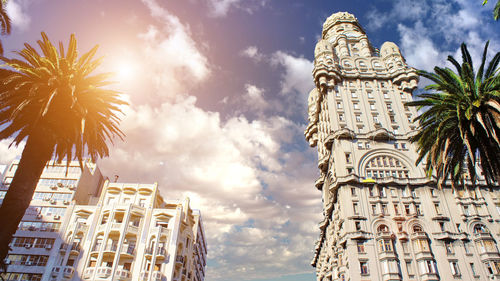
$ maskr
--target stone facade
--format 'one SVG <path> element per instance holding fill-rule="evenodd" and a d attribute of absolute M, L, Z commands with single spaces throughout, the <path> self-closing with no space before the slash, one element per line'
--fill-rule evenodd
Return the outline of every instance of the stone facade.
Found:
<path fill-rule="evenodd" d="M 312 264 L 317 269 L 317 280 L 373 280 L 481 280 L 500 279 L 500 256 L 496 245 L 500 235 L 500 193 L 498 186 L 488 187 L 482 181 L 476 186 L 454 191 L 447 187 L 437 190 L 434 178 L 427 178 L 423 168 L 414 164 L 417 158 L 416 150 L 409 140 L 416 132 L 416 126 L 412 121 L 417 114 L 414 108 L 405 106 L 405 102 L 412 101 L 412 93 L 418 82 L 416 71 L 407 65 L 397 45 L 386 41 L 379 50 L 373 47 L 355 17 L 348 13 L 335 13 L 325 21 L 321 38 L 316 46 L 313 76 L 316 87 L 310 92 L 308 100 L 308 114 L 309 124 L 305 132 L 306 140 L 318 150 L 318 165 L 320 176 L 314 185 L 322 192 L 324 219 L 319 223 L 320 234 Z"/>

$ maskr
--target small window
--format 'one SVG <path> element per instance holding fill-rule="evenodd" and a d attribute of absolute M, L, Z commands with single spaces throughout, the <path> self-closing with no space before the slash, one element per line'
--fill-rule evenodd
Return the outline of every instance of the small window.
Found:
<path fill-rule="evenodd" d="M 360 240 L 362 241 L 358 240 L 357 243 L 357 247 L 358 253 L 365 253 L 365 248 L 364 241 Z"/>
<path fill-rule="evenodd" d="M 373 103 L 370 103 L 370 109 L 372 110 L 376 110 L 376 108 L 375 103 L 371 102 Z"/>
<path fill-rule="evenodd" d="M 413 226 L 413 231 L 414 233 L 419 232 L 423 232 L 423 229 L 420 225 L 416 224 Z M 405 206 L 407 206 L 406 204 Z"/>
<path fill-rule="evenodd" d="M 353 211 L 355 215 L 358 215 L 359 213 L 359 208 L 358 203 L 353 203 Z"/>
<path fill-rule="evenodd" d="M 346 164 L 347 163 L 351 163 L 352 159 L 351 158 L 351 153 L 345 153 Z"/>
<path fill-rule="evenodd" d="M 362 122 L 361 119 L 361 115 L 357 114 L 355 116 L 356 122 Z"/>
<path fill-rule="evenodd" d="M 367 97 L 371 99 L 375 98 L 374 97 L 372 92 L 371 91 L 367 91 Z"/>
<path fill-rule="evenodd" d="M 453 276 L 460 276 L 460 272 L 458 264 L 456 261 L 452 261 L 448 264 L 450 264 L 450 268 Z"/>
<path fill-rule="evenodd" d="M 339 121 L 343 122 L 344 120 L 345 122 L 345 117 L 343 113 L 341 113 L 337 116 L 339 116 Z"/>
<path fill-rule="evenodd" d="M 342 108 L 342 103 L 341 102 L 337 102 L 337 109 L 342 109 L 343 107 Z"/>
<path fill-rule="evenodd" d="M 359 110 L 360 109 L 359 104 L 360 103 L 353 103 L 353 107 L 355 110 Z"/>
<path fill-rule="evenodd" d="M 367 275 L 369 274 L 368 269 L 368 263 L 364 261 L 363 261 L 361 262 L 360 263 L 360 267 L 361 275 Z"/>
<path fill-rule="evenodd" d="M 351 188 L 351 195 L 353 196 L 357 196 L 356 189 L 357 188 Z"/>
<path fill-rule="evenodd" d="M 355 223 L 355 227 L 356 231 L 360 231 L 361 229 L 361 222 L 357 221 Z"/>
<path fill-rule="evenodd" d="M 384 224 L 382 224 L 377 228 L 377 232 L 388 232 L 389 230 L 388 226 Z"/>

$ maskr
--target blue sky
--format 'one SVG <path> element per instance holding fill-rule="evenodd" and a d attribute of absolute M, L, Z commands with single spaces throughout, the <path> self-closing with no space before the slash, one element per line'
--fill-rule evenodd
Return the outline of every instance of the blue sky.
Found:
<path fill-rule="evenodd" d="M 323 21 L 334 12 L 345 11 L 355 14 L 374 46 L 379 47 L 384 41 L 393 41 L 399 45 L 409 65 L 430 71 L 434 65 L 443 65 L 448 54 L 457 56 L 460 43 L 465 40 L 477 60 L 486 40 L 491 40 L 490 50 L 499 51 L 500 23 L 493 22 L 491 15 L 493 2 L 482 8 L 480 0 L 375 0 L 332 1 L 320 0 L 238 0 L 116 1 L 9 0 L 8 7 L 14 26 L 12 34 L 1 38 L 8 57 L 14 56 L 13 51 L 21 49 L 24 42 L 34 44 L 44 30 L 54 43 L 61 40 L 67 44 L 70 34 L 76 33 L 81 54 L 99 43 L 99 54 L 105 56 L 101 71 L 117 71 L 115 87 L 131 102 L 125 109 L 121 127 L 127 136 L 124 142 L 118 142 L 113 146 L 110 157 L 100 161 L 100 167 L 107 176 L 120 175 L 119 181 L 140 182 L 159 182 L 165 198 L 191 197 L 191 207 L 201 209 L 209 245 L 207 281 L 239 280 L 280 281 L 315 280 L 313 268 L 309 265 L 315 240 L 319 233 L 317 225 L 321 218 L 321 197 L 313 185 L 317 175 L 315 150 L 308 147 L 302 134 L 306 124 L 306 96 L 313 86 L 311 74 L 314 46 L 320 36 Z M 8 148 L 9 140 L 0 141 L 0 163 L 7 163 L 20 154 L 20 149 Z"/>

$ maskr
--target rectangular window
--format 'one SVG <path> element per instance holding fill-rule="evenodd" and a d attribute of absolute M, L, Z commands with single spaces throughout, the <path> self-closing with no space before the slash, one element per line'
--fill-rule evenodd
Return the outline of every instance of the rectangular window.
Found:
<path fill-rule="evenodd" d="M 337 102 L 337 109 L 342 109 L 342 103 L 341 102 Z"/>
<path fill-rule="evenodd" d="M 370 98 L 374 98 L 373 93 L 371 91 L 367 91 L 367 97 Z"/>
<path fill-rule="evenodd" d="M 445 222 L 439 222 L 440 229 L 443 233 L 445 230 Z"/>
<path fill-rule="evenodd" d="M 392 123 L 396 123 L 395 116 L 393 115 L 389 115 L 390 121 Z"/>
<path fill-rule="evenodd" d="M 377 209 L 375 204 L 372 204 L 371 206 L 372 214 L 375 215 L 377 214 Z"/>
<path fill-rule="evenodd" d="M 341 113 L 337 116 L 339 116 L 339 121 L 343 122 L 344 120 L 345 122 L 345 117 L 343 113 Z"/>
<path fill-rule="evenodd" d="M 408 215 L 411 213 L 410 209 L 410 205 L 409 204 L 405 204 L 404 206 L 405 210 L 405 214 Z"/>
<path fill-rule="evenodd" d="M 364 261 L 363 261 L 361 262 L 360 263 L 360 267 L 361 275 L 366 275 L 370 274 L 368 272 L 368 263 Z"/>
<path fill-rule="evenodd" d="M 379 187 L 379 196 L 385 198 L 386 196 L 386 189 L 383 185 L 382 187 Z"/>
<path fill-rule="evenodd" d="M 353 203 L 353 210 L 354 214 L 358 215 L 359 213 L 359 207 L 357 203 Z"/>
<path fill-rule="evenodd" d="M 460 272 L 458 264 L 456 261 L 450 261 L 449 263 L 451 271 L 453 276 L 459 276 L 460 274 Z"/>
<path fill-rule="evenodd" d="M 401 243 L 403 251 L 403 253 L 407 254 L 408 252 L 409 254 L 409 249 L 408 245 L 409 245 L 407 241 L 402 241 Z"/>
<path fill-rule="evenodd" d="M 357 196 L 356 189 L 357 188 L 351 188 L 351 195 L 353 196 Z"/>
<path fill-rule="evenodd" d="M 372 110 L 376 110 L 375 103 L 371 102 L 370 105 L 370 109 Z"/>
<path fill-rule="evenodd" d="M 437 215 L 441 215 L 441 211 L 440 208 L 439 203 L 434 203 L 434 205 L 435 211 Z"/>
<path fill-rule="evenodd" d="M 360 108 L 359 103 L 353 103 L 353 107 L 355 110 L 359 110 Z"/>
<path fill-rule="evenodd" d="M 355 115 L 356 122 L 361 122 L 361 115 L 357 114 L 358 115 Z"/>
<path fill-rule="evenodd" d="M 399 207 L 399 205 L 397 203 L 393 203 L 395 204 L 393 205 L 395 214 L 398 215 L 400 214 Z"/>
<path fill-rule="evenodd" d="M 463 206 L 463 209 L 464 215 L 469 216 L 470 214 L 469 207 L 470 206 L 467 205 Z"/>
<path fill-rule="evenodd" d="M 422 215 L 420 204 L 415 204 L 415 208 L 417 216 L 418 215 Z"/>
<path fill-rule="evenodd" d="M 470 264 L 471 273 L 472 273 L 474 277 L 478 276 L 478 275 L 476 271 L 474 263 L 470 263 L 469 266 Z"/>
<path fill-rule="evenodd" d="M 380 121 L 377 115 L 374 115 L 373 118 L 374 123 L 376 124 L 380 124 Z"/>
<path fill-rule="evenodd" d="M 413 266 L 412 261 L 407 261 L 405 262 L 406 264 L 406 269 L 410 278 L 413 278 L 415 274 L 415 272 Z"/>
<path fill-rule="evenodd" d="M 362 241 L 358 240 L 357 243 L 357 247 L 358 253 L 365 253 L 365 250 L 364 241 L 360 240 Z"/>
<path fill-rule="evenodd" d="M 351 153 L 345 153 L 346 164 L 347 163 L 351 163 L 352 159 L 351 158 Z"/>
<path fill-rule="evenodd" d="M 387 215 L 388 214 L 387 210 L 387 206 L 386 204 L 382 204 L 381 207 L 382 213 L 383 215 Z"/>
<path fill-rule="evenodd" d="M 384 91 L 383 94 L 383 95 L 385 99 L 389 99 L 389 95 L 388 92 Z"/>
<path fill-rule="evenodd" d="M 450 255 L 455 253 L 454 252 L 453 245 L 451 241 L 445 241 L 444 244 L 446 251 L 446 253 Z"/>
<path fill-rule="evenodd" d="M 361 229 L 361 223 L 358 221 L 355 222 L 355 227 L 356 231 L 360 231 Z"/>
<path fill-rule="evenodd" d="M 358 97 L 356 91 L 351 91 L 351 97 L 353 98 L 357 98 Z"/>

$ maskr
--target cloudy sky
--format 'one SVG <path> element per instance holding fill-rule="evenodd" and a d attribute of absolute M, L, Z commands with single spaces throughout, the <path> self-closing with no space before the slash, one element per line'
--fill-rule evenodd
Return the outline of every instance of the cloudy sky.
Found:
<path fill-rule="evenodd" d="M 40 37 L 40 32 L 45 31 L 53 42 L 62 41 L 66 44 L 71 33 L 76 33 L 81 54 L 99 43 L 99 54 L 105 57 L 101 71 L 116 71 L 116 87 L 130 102 L 130 107 L 125 108 L 121 127 L 126 135 L 125 141 L 114 144 L 110 157 L 100 161 L 101 170 L 111 178 L 116 174 L 122 182 L 159 182 L 164 197 L 173 199 L 190 196 L 192 207 L 202 211 L 209 246 L 207 281 L 239 280 L 292 281 L 314 280 L 313 268 L 309 265 L 315 240 L 320 232 L 317 225 L 321 218 L 321 197 L 313 185 L 317 175 L 315 149 L 309 148 L 303 137 L 306 121 L 306 95 L 313 86 L 311 74 L 314 47 L 320 35 L 323 21 L 333 12 L 346 11 L 354 13 L 366 30 L 372 43 L 378 48 L 385 41 L 397 42 L 410 65 L 420 69 L 431 70 L 434 65 L 443 65 L 448 54 L 458 55 L 459 45 L 465 40 L 476 59 L 487 39 L 491 40 L 491 50 L 500 51 L 500 23 L 493 22 L 491 15 L 493 2 L 482 8 L 482 0 L 356 0 L 348 1 L 326 0 L 134 0 L 69 1 L 59 0 L 8 0 L 7 10 L 14 24 L 12 35 L 1 38 L 9 58 L 16 55 L 11 51 L 20 50 L 25 42 L 34 44 Z M 0 164 L 8 163 L 20 153 L 20 149 L 8 148 L 8 140 L 0 141 Z"/>

